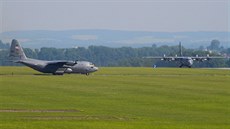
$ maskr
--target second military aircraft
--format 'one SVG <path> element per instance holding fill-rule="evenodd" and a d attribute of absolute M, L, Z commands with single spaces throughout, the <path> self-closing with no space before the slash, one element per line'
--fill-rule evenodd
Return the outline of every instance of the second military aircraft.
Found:
<path fill-rule="evenodd" d="M 180 68 L 184 66 L 187 67 L 191 68 L 193 64 L 194 61 L 200 61 L 198 62 L 208 61 L 212 59 L 216 59 L 225 58 L 223 57 L 210 57 L 209 55 L 205 56 L 200 56 L 200 58 L 197 54 L 197 56 L 183 56 L 182 51 L 182 47 L 180 42 L 179 44 L 179 48 L 180 52 L 178 57 L 177 55 L 173 57 L 174 56 L 165 56 L 165 55 L 162 57 L 143 57 L 145 58 L 160 59 L 166 61 L 174 61 L 180 64 L 179 65 Z"/>

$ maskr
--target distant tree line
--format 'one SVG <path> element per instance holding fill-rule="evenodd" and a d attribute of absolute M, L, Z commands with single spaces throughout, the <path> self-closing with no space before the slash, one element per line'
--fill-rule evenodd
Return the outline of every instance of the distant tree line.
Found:
<path fill-rule="evenodd" d="M 7 49 L 11 46 L 10 45 L 9 43 L 3 43 L 0 39 L 0 49 Z"/>
<path fill-rule="evenodd" d="M 98 66 L 111 66 L 115 67 L 115 66 L 138 67 L 150 67 L 154 64 L 160 67 L 173 67 L 171 66 L 177 67 L 178 65 L 173 62 L 166 62 L 159 60 L 147 59 L 141 58 L 147 56 L 163 56 L 164 54 L 168 56 L 172 56 L 179 55 L 179 46 L 167 46 L 167 45 L 156 47 L 158 46 L 154 44 L 150 47 L 135 48 L 129 47 L 113 48 L 102 46 L 90 46 L 87 48 L 82 47 L 74 48 L 59 49 L 55 48 L 48 48 L 44 47 L 40 49 L 36 49 L 24 48 L 24 51 L 28 58 L 32 58 L 44 60 L 85 60 L 90 61 L 94 63 Z M 230 48 L 225 49 L 220 47 L 218 41 L 212 41 L 209 47 L 213 52 L 201 50 L 190 49 L 182 48 L 184 56 L 194 56 L 198 55 L 201 56 L 205 56 L 208 54 L 211 56 L 219 56 L 219 54 L 225 54 L 230 55 Z M 214 59 L 216 60 L 207 61 L 200 63 L 195 61 L 193 67 L 230 67 L 230 61 L 226 59 Z M 5 44 L 0 41 L 0 66 L 6 66 L 19 65 L 21 64 L 16 64 L 8 61 L 9 49 L 9 44 Z"/>

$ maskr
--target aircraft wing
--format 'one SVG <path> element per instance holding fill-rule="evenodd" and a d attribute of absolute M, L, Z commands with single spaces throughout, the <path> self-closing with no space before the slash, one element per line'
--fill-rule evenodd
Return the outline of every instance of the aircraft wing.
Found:
<path fill-rule="evenodd" d="M 176 61 L 180 59 L 182 57 L 170 57 L 162 56 L 164 57 L 156 56 L 157 57 L 147 56 L 149 57 L 144 57 L 142 58 L 151 59 L 159 59 L 167 61 Z"/>
<path fill-rule="evenodd" d="M 50 65 L 54 64 L 58 64 L 69 65 L 74 65 L 78 62 L 76 61 L 72 61 L 62 60 L 59 60 L 55 61 L 48 61 L 47 65 L 48 64 L 52 64 Z"/>
<path fill-rule="evenodd" d="M 226 59 L 227 57 L 216 56 L 210 57 L 208 54 L 207 56 L 197 57 L 199 56 L 194 57 L 190 57 L 194 60 L 197 61 L 202 61 L 200 62 L 213 59 Z"/>
<path fill-rule="evenodd" d="M 218 56 L 212 57 L 208 56 L 210 55 L 204 56 L 197 57 L 199 56 L 191 57 L 182 57 L 174 56 L 176 57 L 169 56 L 165 56 L 165 55 L 162 57 L 157 56 L 155 57 L 150 57 L 152 56 L 147 57 L 143 57 L 143 58 L 152 59 L 160 59 L 166 61 L 179 61 L 185 59 L 191 59 L 195 61 L 202 61 L 200 62 L 213 59 L 224 59 L 228 57 L 224 57 Z"/>
<path fill-rule="evenodd" d="M 160 59 L 164 57 L 156 56 L 157 57 L 147 56 L 149 57 L 144 57 L 142 58 L 153 59 Z"/>
<path fill-rule="evenodd" d="M 69 66 L 73 66 L 73 65 L 77 64 L 77 61 L 67 61 L 63 60 L 60 60 L 56 61 L 49 61 L 48 60 L 47 65 L 56 65 L 61 67 L 65 65 Z"/>

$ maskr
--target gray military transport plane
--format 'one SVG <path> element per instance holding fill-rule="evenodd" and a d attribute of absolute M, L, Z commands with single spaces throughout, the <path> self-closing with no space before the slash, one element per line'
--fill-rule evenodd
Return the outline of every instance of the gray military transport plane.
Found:
<path fill-rule="evenodd" d="M 64 61 L 66 60 L 49 61 L 39 60 L 35 59 L 27 58 L 22 48 L 17 40 L 13 39 L 11 44 L 10 51 L 10 59 L 14 62 L 23 64 L 33 69 L 43 73 L 51 73 L 54 75 L 62 75 L 65 73 L 74 73 L 83 74 L 90 75 L 88 74 L 98 70 L 98 66 L 97 68 L 93 63 L 86 61 Z"/>
<path fill-rule="evenodd" d="M 160 59 L 164 61 L 174 61 L 180 64 L 179 65 L 180 68 L 184 66 L 187 67 L 191 68 L 193 64 L 193 61 L 200 61 L 198 62 L 208 61 L 212 59 L 222 59 L 226 57 L 210 57 L 209 55 L 205 56 L 201 56 L 203 57 L 197 55 L 193 57 L 194 56 L 183 56 L 182 51 L 181 41 L 179 44 L 180 55 L 178 57 L 177 55 L 173 57 L 174 56 L 165 56 L 165 55 L 162 57 L 143 57 L 145 58 Z"/>

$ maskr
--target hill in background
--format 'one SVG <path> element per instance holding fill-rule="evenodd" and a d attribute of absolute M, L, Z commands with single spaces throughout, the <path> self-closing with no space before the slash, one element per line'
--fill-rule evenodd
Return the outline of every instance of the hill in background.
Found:
<path fill-rule="evenodd" d="M 30 48 L 52 47 L 61 48 L 85 47 L 92 45 L 100 46 L 117 47 L 124 47 L 122 46 L 131 47 L 148 47 L 154 44 L 158 46 L 165 45 L 177 45 L 181 41 L 184 47 L 189 48 L 198 48 L 201 46 L 207 47 L 213 39 L 220 40 L 221 46 L 225 47 L 230 47 L 230 42 L 229 38 L 230 36 L 230 32 L 156 32 L 134 31 L 107 30 L 73 30 L 59 31 L 37 30 L 33 31 L 16 31 L 0 33 L 0 39 L 4 42 L 10 42 L 14 38 L 19 40 L 23 46 L 23 47 Z"/>

